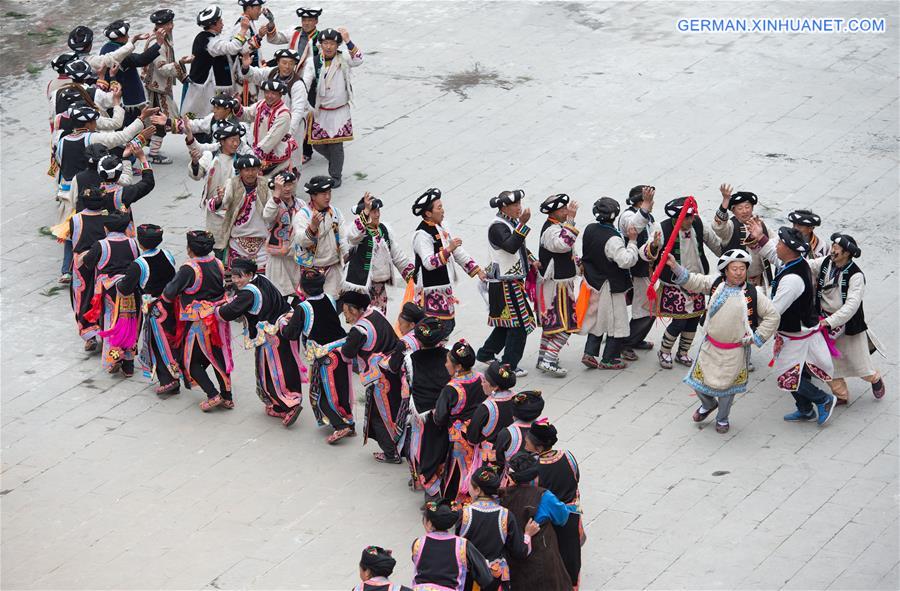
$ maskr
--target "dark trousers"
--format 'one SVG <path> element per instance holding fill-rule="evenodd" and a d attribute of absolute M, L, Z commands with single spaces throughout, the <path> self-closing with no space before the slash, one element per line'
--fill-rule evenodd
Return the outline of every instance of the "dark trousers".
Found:
<path fill-rule="evenodd" d="M 329 144 L 317 144 L 312 146 L 317 152 L 327 159 L 328 163 L 328 172 L 331 177 L 337 179 L 341 179 L 344 162 L 344 151 L 343 142 L 338 142 Z"/>
<path fill-rule="evenodd" d="M 392 458 L 397 457 L 398 453 L 397 447 L 392 436 L 384 422 L 373 401 L 370 405 L 367 427 L 367 431 L 370 436 L 376 440 L 376 442 L 386 457 Z M 369 397 L 371 393 L 366 392 Z"/>
<path fill-rule="evenodd" d="M 632 319 L 629 326 L 630 330 L 630 334 L 624 341 L 624 347 L 629 348 L 633 347 L 645 340 L 653 326 L 655 318 L 652 316 L 642 318 Z"/>
<path fill-rule="evenodd" d="M 611 337 L 606 335 L 606 343 L 601 361 L 611 363 L 619 356 L 623 348 L 626 338 L 620 337 Z M 601 343 L 603 339 L 603 335 L 588 334 L 583 354 L 595 357 L 599 355 Z"/>
<path fill-rule="evenodd" d="M 522 358 L 527 338 L 527 333 L 524 327 L 515 327 L 511 328 L 495 327 L 477 353 L 477 358 L 482 361 L 488 361 L 503 351 L 501 362 L 507 364 L 513 369 L 517 368 Z"/>
<path fill-rule="evenodd" d="M 313 153 L 313 147 L 308 143 L 308 139 L 305 134 L 304 137 L 302 147 L 303 155 L 306 157 L 311 157 Z"/>
<path fill-rule="evenodd" d="M 226 400 L 232 400 L 232 395 L 221 375 L 214 369 L 213 373 L 215 374 L 220 388 L 218 391 L 207 373 L 207 369 L 211 364 L 203 352 L 199 345 L 195 344 L 193 352 L 191 356 L 190 371 L 190 376 L 201 388 L 206 394 L 208 398 L 212 398 L 220 394 Z M 213 354 L 217 357 L 216 361 L 220 366 L 224 367 L 225 363 L 223 353 L 215 348 Z"/>
<path fill-rule="evenodd" d="M 808 414 L 812 412 L 814 405 L 823 404 L 827 402 L 831 399 L 831 395 L 826 392 L 812 383 L 810 374 L 804 369 L 797 392 L 792 392 L 798 410 L 803 413 Z"/>
<path fill-rule="evenodd" d="M 683 332 L 696 332 L 700 321 L 700 317 L 690 318 L 674 319 L 664 331 L 674 338 L 676 338 Z M 651 320 L 651 327 L 652 325 L 652 318 Z"/>

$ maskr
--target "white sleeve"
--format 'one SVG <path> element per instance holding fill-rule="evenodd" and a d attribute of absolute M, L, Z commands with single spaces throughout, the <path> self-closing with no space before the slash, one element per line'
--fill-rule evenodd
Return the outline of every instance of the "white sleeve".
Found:
<path fill-rule="evenodd" d="M 207 51 L 211 57 L 215 57 L 228 55 L 233 56 L 240 53 L 244 46 L 244 41 L 241 41 L 234 36 L 226 37 L 221 34 L 209 39 L 207 47 Z"/>
<path fill-rule="evenodd" d="M 212 163 L 213 155 L 211 151 L 204 151 L 198 163 L 198 171 L 195 175 L 193 171 L 193 167 L 190 160 L 188 164 L 188 173 L 190 178 L 194 180 L 200 180 L 204 178 Z"/>
<path fill-rule="evenodd" d="M 94 97 L 94 101 L 99 107 L 106 108 L 114 108 L 113 96 L 112 92 L 105 91 L 99 88 L 96 88 Z"/>
<path fill-rule="evenodd" d="M 97 72 L 104 68 L 110 68 L 121 62 L 124 58 L 134 52 L 134 45 L 129 41 L 119 48 L 111 52 L 101 55 L 92 55 L 80 56 Z"/>
<path fill-rule="evenodd" d="M 433 240 L 431 236 L 423 231 L 420 230 L 415 232 L 413 239 L 413 252 L 418 255 L 422 262 L 423 267 L 427 270 L 431 271 L 447 264 L 441 261 L 438 255 L 433 253 Z"/>
<path fill-rule="evenodd" d="M 107 117 L 101 116 L 97 121 L 97 129 L 100 131 L 114 131 L 119 129 L 123 125 L 125 113 L 123 107 L 116 105 L 118 106 L 113 107 L 113 113 L 111 117 Z"/>
<path fill-rule="evenodd" d="M 268 78 L 270 73 L 275 68 L 267 66 L 263 67 L 250 66 L 247 74 L 243 74 L 240 66 L 237 67 L 238 77 L 238 81 L 242 82 L 242 81 L 246 80 L 252 84 L 260 85 Z"/>
<path fill-rule="evenodd" d="M 623 239 L 617 236 L 612 236 L 607 242 L 604 249 L 604 253 L 607 258 L 615 262 L 620 268 L 625 269 L 632 267 L 639 261 L 637 243 L 633 241 L 626 247 Z"/>
<path fill-rule="evenodd" d="M 856 273 L 849 280 L 846 300 L 840 308 L 826 317 L 830 327 L 835 328 L 846 324 L 858 310 L 862 303 L 865 291 L 865 280 L 862 273 Z"/>
<path fill-rule="evenodd" d="M 100 144 L 110 148 L 124 145 L 143 130 L 143 122 L 138 118 L 127 127 L 120 131 L 94 132 L 89 137 L 88 144 Z"/>

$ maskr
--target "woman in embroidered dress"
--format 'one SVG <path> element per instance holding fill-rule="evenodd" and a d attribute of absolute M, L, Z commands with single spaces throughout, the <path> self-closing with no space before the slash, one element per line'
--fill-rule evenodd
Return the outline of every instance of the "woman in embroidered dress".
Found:
<path fill-rule="evenodd" d="M 750 344 L 756 344 L 758 348 L 775 333 L 781 317 L 762 287 L 755 287 L 747 282 L 747 273 L 751 260 L 750 254 L 740 249 L 733 249 L 724 253 L 719 259 L 717 266 L 719 273 L 708 275 L 692 273 L 677 263 L 670 254 L 667 262 L 676 285 L 692 293 L 711 294 L 706 320 L 706 336 L 690 371 L 683 381 L 694 389 L 702 405 L 692 414 L 695 422 L 703 422 L 712 411 L 717 409 L 716 432 L 725 434 L 729 429 L 729 412 L 735 395 L 747 391 Z"/>

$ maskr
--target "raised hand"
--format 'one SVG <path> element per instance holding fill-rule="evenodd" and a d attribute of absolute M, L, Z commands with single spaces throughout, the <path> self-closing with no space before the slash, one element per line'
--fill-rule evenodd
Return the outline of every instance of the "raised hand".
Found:
<path fill-rule="evenodd" d="M 629 241 L 635 241 L 638 235 L 638 232 L 635 226 L 632 224 L 626 228 L 626 236 Z"/>
<path fill-rule="evenodd" d="M 719 189 L 723 199 L 722 202 L 722 208 L 727 210 L 733 191 L 733 187 L 729 184 L 723 182 Z"/>
<path fill-rule="evenodd" d="M 528 222 L 530 219 L 531 215 L 530 208 L 525 208 L 520 216 L 519 221 L 524 224 Z"/>
<path fill-rule="evenodd" d="M 448 252 L 452 252 L 462 245 L 462 239 L 458 238 L 454 238 L 450 241 L 450 245 L 448 248 Z"/>

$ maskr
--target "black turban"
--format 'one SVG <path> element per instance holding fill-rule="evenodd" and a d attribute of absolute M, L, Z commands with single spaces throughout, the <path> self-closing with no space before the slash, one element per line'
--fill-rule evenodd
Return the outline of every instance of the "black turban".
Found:
<path fill-rule="evenodd" d="M 114 21 L 107 26 L 104 31 L 104 35 L 111 40 L 127 36 L 130 29 L 130 24 L 120 19 L 115 21 Z"/>
<path fill-rule="evenodd" d="M 276 78 L 271 78 L 264 81 L 259 87 L 264 91 L 272 91 L 280 93 L 282 96 L 288 92 L 287 84 Z"/>
<path fill-rule="evenodd" d="M 81 191 L 81 199 L 87 209 L 96 211 L 101 209 L 105 202 L 105 191 L 97 187 L 89 187 Z"/>
<path fill-rule="evenodd" d="M 672 219 L 678 218 L 682 209 L 684 208 L 687 197 L 681 197 L 668 201 L 664 208 L 666 215 Z M 697 214 L 696 206 L 690 206 L 686 215 L 693 215 Z"/>
<path fill-rule="evenodd" d="M 262 162 L 260 158 L 254 154 L 243 154 L 236 157 L 233 165 L 236 170 L 240 170 L 252 168 L 257 168 L 262 166 Z"/>
<path fill-rule="evenodd" d="M 146 249 L 151 249 L 157 247 L 162 242 L 163 236 L 163 231 L 160 226 L 152 224 L 142 224 L 137 227 L 137 239 L 140 245 Z"/>
<path fill-rule="evenodd" d="M 365 198 L 361 198 L 354 208 L 351 210 L 354 214 L 358 215 L 364 211 L 365 207 Z M 383 206 L 383 201 L 376 197 L 371 197 L 371 210 L 381 209 Z"/>
<path fill-rule="evenodd" d="M 369 546 L 363 550 L 360 562 L 360 567 L 370 571 L 374 576 L 381 577 L 387 577 L 391 575 L 396 564 L 396 560 L 392 556 L 391 551 L 377 546 Z"/>
<path fill-rule="evenodd" d="M 334 179 L 329 176 L 319 175 L 311 178 L 305 185 L 306 192 L 311 195 L 313 194 L 322 193 L 331 190 L 334 184 Z"/>
<path fill-rule="evenodd" d="M 399 316 L 404 320 L 415 324 L 421 322 L 425 317 L 424 309 L 412 302 L 406 302 L 401 309 Z"/>
<path fill-rule="evenodd" d="M 232 271 L 242 275 L 252 275 L 257 272 L 258 266 L 255 260 L 247 257 L 237 257 L 232 261 L 231 266 Z"/>
<path fill-rule="evenodd" d="M 519 202 L 524 198 L 525 194 L 524 190 L 519 189 L 512 191 L 503 191 L 496 197 L 490 199 L 489 204 L 491 208 L 500 208 L 504 206 L 514 204 Z"/>
<path fill-rule="evenodd" d="M 649 185 L 638 185 L 631 188 L 627 197 L 626 202 L 630 204 L 635 205 L 643 201 L 643 191 L 645 187 L 656 188 Z"/>
<path fill-rule="evenodd" d="M 367 294 L 351 290 L 347 290 L 340 294 L 339 300 L 338 302 L 339 306 L 345 304 L 356 308 L 360 310 L 366 310 L 371 303 L 371 297 Z"/>
<path fill-rule="evenodd" d="M 540 419 L 532 424 L 528 432 L 527 437 L 540 446 L 545 449 L 550 449 L 558 442 L 558 433 L 556 428 L 545 419 Z"/>
<path fill-rule="evenodd" d="M 784 226 L 779 228 L 778 233 L 779 238 L 787 247 L 801 255 L 806 254 L 809 250 L 809 245 L 802 234 L 798 230 Z"/>
<path fill-rule="evenodd" d="M 472 475 L 471 480 L 478 488 L 486 494 L 492 496 L 497 494 L 501 484 L 501 480 L 495 468 L 488 466 L 480 466 Z"/>
<path fill-rule="evenodd" d="M 77 26 L 69 34 L 67 41 L 69 48 L 76 52 L 86 52 L 91 45 L 93 40 L 93 31 L 89 28 L 85 26 Z"/>
<path fill-rule="evenodd" d="M 149 18 L 150 18 L 151 22 L 158 25 L 166 24 L 174 20 L 175 16 L 174 12 L 169 9 L 159 9 L 151 14 Z"/>
<path fill-rule="evenodd" d="M 201 230 L 193 230 L 187 232 L 187 245 L 193 254 L 199 257 L 205 256 L 211 252 L 215 244 L 215 240 L 211 232 Z"/>
<path fill-rule="evenodd" d="M 474 349 L 465 340 L 461 340 L 454 344 L 450 351 L 450 357 L 453 362 L 460 365 L 466 369 L 470 369 L 475 365 L 476 358 Z"/>
<path fill-rule="evenodd" d="M 516 394 L 513 398 L 513 406 L 512 413 L 515 418 L 524 421 L 532 421 L 538 418 L 542 412 L 545 404 L 540 391 L 523 391 Z"/>
<path fill-rule="evenodd" d="M 434 348 L 444 339 L 444 328 L 443 323 L 440 319 L 433 317 L 426 317 L 415 326 L 414 333 L 416 338 L 421 345 L 426 348 Z"/>
<path fill-rule="evenodd" d="M 429 188 L 415 200 L 411 210 L 414 216 L 423 216 L 426 212 L 431 211 L 434 202 L 441 199 L 442 194 L 439 188 Z"/>
<path fill-rule="evenodd" d="M 333 41 L 337 43 L 338 45 L 342 44 L 343 40 L 341 33 L 336 30 L 332 28 L 327 28 L 320 32 L 318 38 L 320 43 L 327 40 Z"/>
<path fill-rule="evenodd" d="M 276 61 L 283 58 L 288 58 L 294 61 L 299 63 L 301 57 L 299 53 L 288 48 L 283 48 L 274 52 L 273 56 Z"/>
<path fill-rule="evenodd" d="M 602 197 L 594 203 L 592 211 L 595 218 L 598 222 L 612 222 L 620 212 L 620 206 L 617 201 L 609 197 Z"/>
<path fill-rule="evenodd" d="M 544 200 L 540 206 L 541 213 L 545 214 L 549 214 L 562 208 L 568 205 L 570 198 L 567 194 L 561 193 L 559 194 L 551 195 Z"/>
<path fill-rule="evenodd" d="M 110 232 L 125 232 L 131 223 L 131 216 L 128 214 L 117 210 L 109 213 L 104 220 L 104 227 Z"/>
<path fill-rule="evenodd" d="M 861 250 L 853 237 L 847 234 L 837 233 L 833 233 L 830 238 L 832 243 L 837 244 L 851 255 L 852 258 L 857 258 L 861 256 Z"/>
<path fill-rule="evenodd" d="M 323 10 L 319 8 L 305 8 L 301 7 L 296 10 L 297 16 L 301 18 L 319 18 Z"/>
<path fill-rule="evenodd" d="M 268 184 L 269 189 L 275 189 L 275 182 L 278 177 L 282 178 L 285 184 L 290 183 L 294 183 L 297 179 L 297 175 L 292 172 L 288 170 L 284 170 L 275 174 L 269 179 Z"/>
<path fill-rule="evenodd" d="M 458 521 L 461 513 L 455 508 L 451 500 L 441 498 L 440 500 L 426 502 L 424 508 L 424 513 L 429 522 L 439 531 L 446 531 L 452 528 Z"/>
<path fill-rule="evenodd" d="M 497 387 L 501 390 L 509 390 L 515 386 L 516 382 L 516 375 L 513 369 L 507 364 L 502 364 L 496 360 L 491 362 L 484 374 L 485 377 L 489 383 Z"/>
<path fill-rule="evenodd" d="M 817 227 L 821 225 L 821 217 L 807 209 L 799 209 L 788 213 L 788 220 L 793 223 L 796 224 L 809 227 Z"/>
<path fill-rule="evenodd" d="M 729 208 L 733 207 L 741 203 L 748 202 L 755 206 L 758 202 L 758 198 L 757 195 L 751 192 L 744 191 L 740 191 L 732 194 L 729 200 Z"/>
<path fill-rule="evenodd" d="M 523 451 L 515 454 L 507 461 L 507 465 L 510 478 L 518 484 L 528 483 L 537 478 L 539 463 L 537 458 L 532 453 Z"/>
<path fill-rule="evenodd" d="M 325 276 L 321 273 L 317 271 L 304 271 L 301 276 L 300 285 L 301 289 L 307 296 L 312 297 L 319 296 L 324 292 Z"/>

